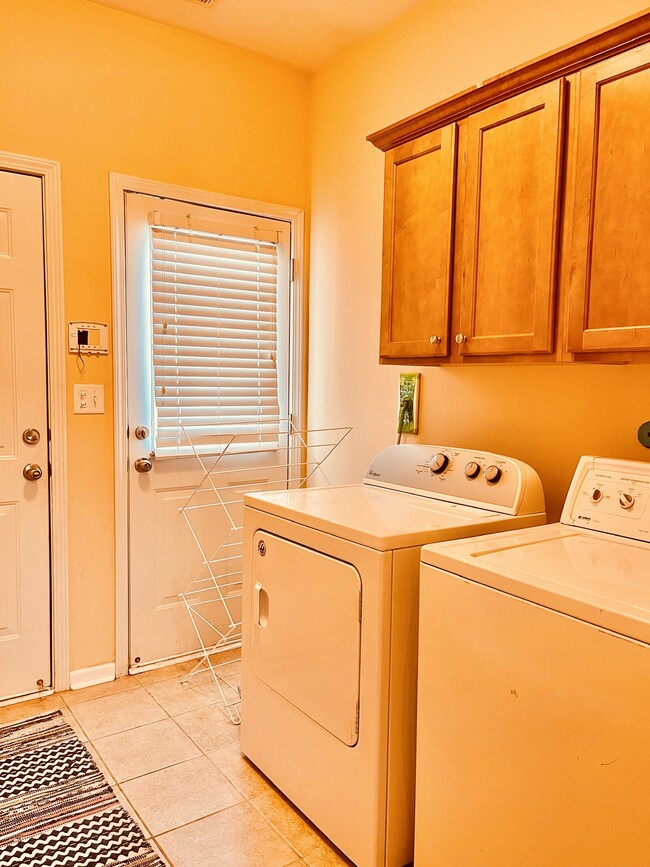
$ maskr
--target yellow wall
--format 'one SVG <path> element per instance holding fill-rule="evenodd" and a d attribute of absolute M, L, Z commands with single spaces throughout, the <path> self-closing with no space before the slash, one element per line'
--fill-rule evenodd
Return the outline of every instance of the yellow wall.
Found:
<path fill-rule="evenodd" d="M 108 173 L 114 172 L 304 208 L 308 199 L 308 77 L 286 65 L 81 0 L 3 0 L 0 19 L 0 150 L 60 161 L 62 170 L 65 298 L 66 318 L 111 321 L 111 292 Z M 106 385 L 106 413 L 102 416 L 72 416 L 72 385 L 81 380 L 73 358 L 68 357 L 68 426 L 71 660 L 72 670 L 114 660 L 114 584 L 112 358 L 88 359 L 84 382 Z"/>
<path fill-rule="evenodd" d="M 315 76 L 312 100 L 312 191 L 310 414 L 313 424 L 353 424 L 354 431 L 330 463 L 328 474 L 333 481 L 359 479 L 374 453 L 394 440 L 399 367 L 378 365 L 382 212 L 383 154 L 365 141 L 366 135 L 481 81 L 641 10 L 643 6 L 634 0 L 551 0 L 538 4 L 501 0 L 458 0 L 454 3 L 426 0 L 393 26 L 345 54 Z M 589 452 L 650 461 L 650 453 L 637 442 L 638 425 L 650 418 L 648 366 L 525 365 L 482 366 L 423 368 L 421 442 L 467 446 L 511 454 L 532 463 L 543 479 L 550 518 L 556 521 L 578 456 Z"/>

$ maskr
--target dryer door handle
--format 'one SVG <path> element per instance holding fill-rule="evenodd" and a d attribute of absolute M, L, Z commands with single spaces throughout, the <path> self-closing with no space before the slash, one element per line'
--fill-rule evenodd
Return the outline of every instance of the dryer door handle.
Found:
<path fill-rule="evenodd" d="M 253 618 L 256 625 L 261 628 L 265 628 L 268 626 L 269 604 L 269 598 L 267 593 L 260 582 L 256 582 L 254 586 L 254 598 L 253 602 L 254 606 Z"/>

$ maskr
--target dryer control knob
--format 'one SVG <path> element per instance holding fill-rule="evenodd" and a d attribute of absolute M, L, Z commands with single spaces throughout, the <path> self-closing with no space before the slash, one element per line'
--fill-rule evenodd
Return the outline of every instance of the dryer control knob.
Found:
<path fill-rule="evenodd" d="M 486 481 L 492 484 L 496 484 L 502 476 L 502 472 L 500 468 L 495 465 L 490 465 L 485 469 L 484 474 Z"/>
<path fill-rule="evenodd" d="M 449 457 L 443 453 L 437 453 L 429 460 L 429 469 L 434 474 L 442 474 L 449 465 Z"/>
<path fill-rule="evenodd" d="M 590 499 L 592 503 L 597 503 L 601 501 L 603 496 L 602 490 L 599 488 L 595 488 L 590 495 Z"/>
<path fill-rule="evenodd" d="M 465 465 L 465 474 L 468 479 L 475 479 L 480 473 L 481 466 L 475 461 L 472 461 Z"/>
<path fill-rule="evenodd" d="M 635 497 L 631 494 L 622 491 L 619 495 L 619 504 L 623 509 L 628 510 L 632 508 L 635 502 Z"/>

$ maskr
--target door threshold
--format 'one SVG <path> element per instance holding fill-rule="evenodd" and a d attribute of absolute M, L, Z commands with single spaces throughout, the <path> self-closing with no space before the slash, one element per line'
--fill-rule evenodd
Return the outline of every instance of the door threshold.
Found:
<path fill-rule="evenodd" d="M 193 660 L 198 660 L 205 656 L 204 651 L 200 650 L 188 654 L 184 654 L 160 660 L 154 662 L 130 665 L 128 671 L 129 675 L 134 675 L 148 671 L 154 670 L 185 662 L 189 662 Z M 215 655 L 234 650 L 239 650 L 241 647 L 241 641 L 226 644 L 225 646 L 214 651 Z"/>
<path fill-rule="evenodd" d="M 56 691 L 52 688 L 44 690 L 39 690 L 35 692 L 3 699 L 0 699 L 0 707 L 6 707 L 11 705 L 48 697 L 54 695 Z"/>

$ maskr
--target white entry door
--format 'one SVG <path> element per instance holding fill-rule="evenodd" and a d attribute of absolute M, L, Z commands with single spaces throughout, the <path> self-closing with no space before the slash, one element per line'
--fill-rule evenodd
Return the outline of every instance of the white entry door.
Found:
<path fill-rule="evenodd" d="M 273 421 L 288 417 L 289 385 L 289 281 L 290 222 L 136 193 L 126 193 L 127 360 L 129 445 L 130 669 L 198 652 L 201 639 L 207 646 L 216 644 L 220 636 L 205 621 L 216 625 L 223 635 L 237 635 L 231 624 L 241 620 L 241 595 L 236 586 L 241 568 L 241 536 L 232 527 L 241 525 L 243 492 L 269 484 L 286 485 L 287 454 L 280 434 L 277 451 L 256 453 L 253 442 L 260 430 L 273 430 Z M 210 466 L 231 434 L 238 436 L 213 479 L 220 492 L 216 494 L 209 483 L 193 500 L 190 524 L 180 511 L 204 476 L 194 448 Z M 192 598 L 201 603 L 193 621 L 179 596 L 190 587 L 202 593 Z M 230 597 L 226 611 L 210 584 L 211 570 Z M 213 558 L 219 563 L 205 566 Z"/>
<path fill-rule="evenodd" d="M 0 700 L 23 695 L 51 687 L 51 655 L 48 444 L 42 183 L 39 177 L 0 170 Z"/>

